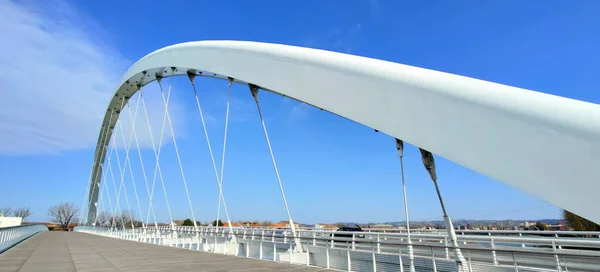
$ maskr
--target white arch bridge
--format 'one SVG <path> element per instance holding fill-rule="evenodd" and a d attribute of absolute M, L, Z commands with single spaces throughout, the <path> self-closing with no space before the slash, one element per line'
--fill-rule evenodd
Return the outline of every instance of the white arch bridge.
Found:
<path fill-rule="evenodd" d="M 484 81 L 390 62 L 321 50 L 265 43 L 230 41 L 202 41 L 178 44 L 158 50 L 142 58 L 126 72 L 109 106 L 101 128 L 95 155 L 90 188 L 88 223 L 95 222 L 96 209 L 102 165 L 106 155 L 108 143 L 125 103 L 143 86 L 158 79 L 171 76 L 207 76 L 227 80 L 283 95 L 349 119 L 407 142 L 540 198 L 556 206 L 573 212 L 595 222 L 600 222 L 600 213 L 595 206 L 597 193 L 600 189 L 600 171 L 595 170 L 600 163 L 600 105 Z"/>
<path fill-rule="evenodd" d="M 571 270 L 595 271 L 599 266 L 597 233 L 569 234 L 580 237 L 594 236 L 597 240 L 564 238 L 562 233 L 541 233 L 554 238 L 522 237 L 523 233 L 461 233 L 457 235 L 447 214 L 438 185 L 433 153 L 598 223 L 600 216 L 595 201 L 600 189 L 600 143 L 600 106 L 594 104 L 484 81 L 385 61 L 307 48 L 254 42 L 226 41 L 202 41 L 178 44 L 155 51 L 136 62 L 125 74 L 108 108 L 100 131 L 87 193 L 87 227 L 79 227 L 80 231 L 145 242 L 163 244 L 191 249 L 348 270 L 373 271 L 403 270 L 418 271 L 465 271 L 482 269 L 486 271 L 564 270 L 569 262 Z M 224 143 L 220 172 L 215 162 L 194 80 L 200 76 L 221 79 L 233 84 L 248 85 L 262 122 L 259 94 L 263 91 L 279 94 L 346 118 L 392 136 L 396 141 L 402 168 L 404 141 L 420 148 L 424 165 L 436 187 L 444 217 L 447 233 L 386 232 L 334 232 L 294 227 L 264 121 L 263 128 L 288 218 L 289 230 L 232 227 L 222 187 L 226 137 Z M 110 206 L 111 214 L 117 214 L 128 163 L 131 172 L 129 148 L 133 140 L 138 145 L 135 129 L 131 129 L 125 160 L 121 163 L 113 143 L 118 135 L 126 142 L 121 123 L 121 112 L 135 94 L 140 96 L 135 107 L 136 115 L 141 101 L 143 112 L 148 115 L 141 88 L 154 81 L 158 81 L 165 110 L 162 127 L 170 130 L 194 227 L 174 227 L 160 167 L 161 141 L 151 140 L 156 164 L 150 183 L 143 168 L 146 191 L 149 201 L 145 223 L 135 227 L 131 212 L 126 216 L 114 217 L 104 226 L 100 226 L 98 209 L 103 205 L 102 195 L 107 194 L 106 177 L 113 171 L 107 162 L 115 157 L 119 165 L 120 183 L 115 189 L 115 208 Z M 168 110 L 169 92 L 162 87 L 162 79 L 173 76 L 188 76 L 196 96 L 196 103 L 208 145 L 219 193 L 219 211 L 222 203 L 228 222 L 228 228 L 199 226 L 196 221 Z M 171 222 L 168 228 L 150 224 L 150 213 L 154 217 L 153 198 L 157 174 L 162 185 Z M 133 183 L 139 215 L 144 218 L 136 189 Z M 405 201 L 406 219 L 408 223 L 408 208 Z M 224 132 L 227 136 L 228 113 Z M 129 198 L 124 194 L 129 211 Z M 113 134 L 120 127 L 121 135 Z M 129 117 L 135 126 L 135 117 Z"/>

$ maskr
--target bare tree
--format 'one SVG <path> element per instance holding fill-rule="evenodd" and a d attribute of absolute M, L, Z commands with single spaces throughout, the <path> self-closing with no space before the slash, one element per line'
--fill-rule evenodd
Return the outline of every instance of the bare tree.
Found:
<path fill-rule="evenodd" d="M 19 217 L 21 217 L 23 221 L 24 220 L 28 217 L 32 215 L 32 212 L 31 212 L 29 207 L 21 207 L 23 208 L 16 209 L 14 212 L 14 216 Z"/>
<path fill-rule="evenodd" d="M 72 223 L 77 216 L 78 212 L 78 209 L 75 204 L 66 202 L 50 207 L 48 211 L 48 215 L 51 221 L 60 225 L 61 227 L 67 229 L 68 225 Z"/>
<path fill-rule="evenodd" d="M 273 224 L 272 221 L 266 220 L 264 221 L 263 221 L 259 224 L 262 226 L 271 226 Z"/>
<path fill-rule="evenodd" d="M 5 208 L 0 208 L 0 214 L 6 217 L 8 217 L 12 215 L 12 209 L 9 207 L 3 207 Z"/>
<path fill-rule="evenodd" d="M 97 215 L 96 224 L 96 225 L 103 226 L 110 224 L 111 218 L 111 217 L 106 211 L 102 211 Z"/>
<path fill-rule="evenodd" d="M 132 212 L 125 210 L 126 211 L 122 211 L 120 216 L 121 216 L 122 219 L 121 220 L 123 223 L 125 228 L 132 228 L 134 225 L 134 221 L 135 219 Z"/>
<path fill-rule="evenodd" d="M 128 228 L 132 228 L 132 224 L 134 227 L 137 223 L 136 221 L 135 223 L 135 218 L 131 212 L 126 210 L 121 212 L 121 214 L 111 217 L 110 218 L 110 222 L 111 226 Z"/>

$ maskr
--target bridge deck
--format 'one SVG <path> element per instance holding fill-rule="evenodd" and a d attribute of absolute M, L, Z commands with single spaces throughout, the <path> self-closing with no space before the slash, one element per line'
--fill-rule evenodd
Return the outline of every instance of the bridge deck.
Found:
<path fill-rule="evenodd" d="M 273 262 L 181 249 L 114 239 L 77 232 L 44 232 L 31 237 L 0 255 L 0 272 L 17 271 L 21 272 L 32 271 L 59 271 L 63 272 L 74 271 L 126 271 L 130 272 L 141 271 L 147 272 L 164 271 L 287 271 L 331 271 L 325 269 Z"/>

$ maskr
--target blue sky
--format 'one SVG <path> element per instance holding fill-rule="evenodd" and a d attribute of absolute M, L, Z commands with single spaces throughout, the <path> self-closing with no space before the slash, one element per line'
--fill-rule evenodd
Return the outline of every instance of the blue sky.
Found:
<path fill-rule="evenodd" d="M 438 70 L 597 103 L 600 99 L 597 82 L 600 41 L 600 3 L 596 1 L 577 1 L 577 5 L 563 1 L 501 1 L 477 3 L 471 1 L 411 3 L 396 1 L 314 1 L 276 1 L 180 1 L 166 5 L 144 1 L 51 1 L 41 4 L 36 1 L 1 1 L 0 6 L 5 22 L 1 25 L 0 64 L 4 71 L 0 79 L 0 206 L 30 206 L 34 213 L 32 220 L 45 220 L 48 206 L 64 201 L 81 204 L 93 157 L 93 150 L 105 108 L 121 76 L 131 64 L 149 52 L 179 42 L 220 39 L 261 41 L 311 47 L 370 57 Z M 348 221 L 375 222 L 404 220 L 399 169 L 393 138 L 355 123 L 274 95 L 261 93 L 261 102 L 293 218 L 302 223 Z M 234 85 L 224 180 L 224 192 L 232 219 L 282 220 L 286 217 L 257 113 L 246 87 Z M 556 207 L 436 156 L 441 187 L 450 215 L 455 219 L 530 219 L 559 217 L 559 211 Z M 196 218 L 202 221 L 213 220 L 216 212 L 217 188 L 191 88 L 185 78 L 167 80 L 164 86 L 172 86 L 172 116 Z M 416 148 L 408 145 L 405 158 L 411 220 L 441 220 L 441 213 L 433 186 L 423 168 Z M 218 168 L 220 163 L 227 87 L 224 82 L 200 79 L 198 84 Z M 173 217 L 179 219 L 191 217 L 171 141 L 167 139 L 161 160 Z M 155 130 L 159 129 L 162 115 L 161 102 L 157 86 L 148 86 L 149 118 Z M 148 203 L 136 151 L 130 154 L 140 202 Z M 140 138 L 145 167 L 150 176 L 154 167 L 148 134 L 143 126 Z M 157 182 L 154 203 L 159 221 L 169 220 L 162 190 Z M 129 172 L 124 172 L 131 208 L 137 214 Z M 122 164 L 126 151 L 119 149 Z M 143 213 L 147 213 L 147 204 L 142 204 Z"/>

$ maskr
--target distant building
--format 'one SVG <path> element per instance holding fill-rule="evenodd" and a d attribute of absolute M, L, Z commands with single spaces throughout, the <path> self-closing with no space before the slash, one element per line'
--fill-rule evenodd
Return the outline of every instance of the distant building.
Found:
<path fill-rule="evenodd" d="M 566 231 L 567 229 L 567 227 L 565 223 L 564 222 L 560 222 L 554 225 L 548 225 L 548 230 L 557 231 Z"/>
<path fill-rule="evenodd" d="M 0 215 L 0 228 L 7 227 L 17 226 L 21 225 L 22 219 L 21 217 L 5 217 L 2 215 Z"/>
<path fill-rule="evenodd" d="M 316 224 L 314 227 L 317 229 L 337 229 L 337 226 L 333 224 Z"/>
<path fill-rule="evenodd" d="M 262 225 L 257 221 L 240 221 L 236 223 L 233 223 L 234 227 L 237 223 L 239 226 L 250 227 L 259 227 Z"/>
<path fill-rule="evenodd" d="M 242 221 L 238 222 L 233 222 L 232 225 L 234 227 L 259 227 L 260 225 L 258 222 Z M 222 223 L 224 227 L 229 227 L 229 223 L 228 222 L 224 222 Z"/>
<path fill-rule="evenodd" d="M 373 224 L 375 225 L 370 225 L 369 228 L 376 229 L 392 229 L 394 228 L 393 225 L 389 224 Z"/>
<path fill-rule="evenodd" d="M 526 221 L 522 223 L 519 225 L 521 228 L 528 229 L 530 226 L 535 225 Z"/>
<path fill-rule="evenodd" d="M 273 224 L 269 227 L 276 228 L 290 228 L 290 225 L 288 221 L 281 221 L 275 224 Z M 299 228 L 299 224 L 298 223 L 294 223 L 294 227 L 297 228 Z"/>

